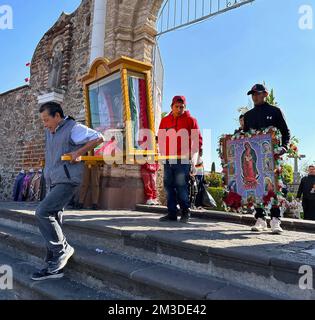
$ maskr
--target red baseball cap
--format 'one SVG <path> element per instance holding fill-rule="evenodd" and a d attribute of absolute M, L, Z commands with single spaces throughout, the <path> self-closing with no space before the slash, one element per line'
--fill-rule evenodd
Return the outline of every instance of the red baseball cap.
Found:
<path fill-rule="evenodd" d="M 186 106 L 186 100 L 185 96 L 174 96 L 174 97 L 172 101 L 172 105 L 173 105 L 177 102 L 181 102 L 185 104 Z"/>

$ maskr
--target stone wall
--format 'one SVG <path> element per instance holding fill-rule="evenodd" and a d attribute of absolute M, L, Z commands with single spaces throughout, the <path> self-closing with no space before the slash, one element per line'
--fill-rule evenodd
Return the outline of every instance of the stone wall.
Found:
<path fill-rule="evenodd" d="M 64 96 L 63 106 L 65 113 L 77 117 L 82 114 L 84 107 L 83 92 L 80 78 L 87 73 L 89 66 L 89 57 L 93 17 L 93 0 L 83 0 L 81 4 L 76 11 L 69 15 L 63 13 L 53 27 L 47 31 L 39 43 L 32 58 L 31 69 L 30 85 L 16 89 L 0 95 L 0 137 L 4 137 L 6 143 L 0 146 L 0 201 L 10 199 L 15 176 L 22 169 L 28 170 L 32 168 L 37 169 L 44 157 L 44 134 L 42 125 L 39 118 L 37 97 L 47 93 L 47 87 L 54 47 L 59 43 L 62 48 L 63 56 L 60 89 Z M 122 55 L 152 63 L 152 54 L 155 43 L 155 22 L 163 0 L 107 0 L 107 8 L 105 42 L 105 57 L 112 60 Z M 104 185 L 108 185 L 108 180 L 114 181 L 113 185 L 117 187 L 117 181 L 121 180 L 121 185 L 127 187 L 132 178 L 136 186 L 141 190 L 141 179 L 139 166 L 121 166 L 117 168 L 105 167 L 103 173 L 104 179 Z M 140 196 L 137 192 L 138 201 L 143 201 Z"/>
<path fill-rule="evenodd" d="M 54 45 L 58 42 L 62 43 L 64 56 L 62 70 L 61 87 L 64 91 L 64 102 L 62 104 L 66 114 L 77 116 L 84 107 L 84 103 L 80 78 L 88 72 L 89 64 L 89 53 L 91 34 L 91 15 L 93 0 L 84 0 L 76 11 L 70 15 L 62 14 L 53 27 L 44 35 L 37 48 L 32 59 L 31 70 L 31 77 L 30 84 L 32 91 L 39 95 L 47 90 L 47 83 L 49 72 L 49 63 Z"/>
<path fill-rule="evenodd" d="M 11 199 L 13 182 L 17 172 L 23 169 L 38 168 L 40 165 L 38 156 L 43 156 L 42 137 L 39 132 L 34 131 L 37 119 L 34 115 L 33 107 L 36 102 L 36 97 L 32 94 L 29 86 L 25 86 L 0 95 L 0 135 L 2 143 L 0 145 L 0 174 L 1 178 L 0 185 L 0 200 Z M 33 145 L 32 141 L 37 141 Z"/>
<path fill-rule="evenodd" d="M 84 107 L 84 103 L 80 78 L 87 73 L 89 66 L 89 51 L 91 31 L 91 8 L 94 0 L 83 0 L 80 6 L 74 13 L 67 15 L 63 13 L 53 27 L 47 31 L 39 43 L 34 53 L 31 64 L 30 85 L 13 90 L 0 95 L 0 136 L 5 143 L 0 144 L 0 201 L 11 199 L 14 180 L 18 172 L 22 169 L 27 171 L 32 168 L 36 170 L 41 167 L 41 162 L 44 158 L 44 132 L 38 112 L 39 107 L 37 97 L 47 92 L 47 85 L 49 73 L 49 65 L 52 55 L 52 51 L 57 42 L 61 43 L 63 48 L 63 59 L 60 86 L 64 95 L 63 107 L 66 113 L 76 117 Z"/>
<path fill-rule="evenodd" d="M 157 18 L 158 12 L 164 0 L 107 0 L 106 34 L 105 35 L 105 56 L 110 60 L 114 59 L 122 55 L 128 56 L 146 62 L 152 63 L 152 54 L 156 39 L 155 38 L 157 32 L 155 26 Z"/>

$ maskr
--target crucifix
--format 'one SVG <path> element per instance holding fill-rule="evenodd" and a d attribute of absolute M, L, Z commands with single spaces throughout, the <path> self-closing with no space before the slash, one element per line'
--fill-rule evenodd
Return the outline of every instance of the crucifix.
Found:
<path fill-rule="evenodd" d="M 293 158 L 294 160 L 294 179 L 293 183 L 295 184 L 299 184 L 300 182 L 300 176 L 298 168 L 298 160 L 300 160 L 306 157 L 305 155 L 300 155 L 296 156 L 288 156 L 288 158 Z"/>

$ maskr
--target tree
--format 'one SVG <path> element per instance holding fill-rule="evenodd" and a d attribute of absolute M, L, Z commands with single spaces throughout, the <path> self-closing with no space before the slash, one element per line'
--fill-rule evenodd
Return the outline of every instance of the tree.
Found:
<path fill-rule="evenodd" d="M 290 164 L 284 164 L 282 167 L 282 172 L 283 180 L 285 184 L 292 184 L 294 179 L 294 175 L 293 168 Z"/>
<path fill-rule="evenodd" d="M 162 112 L 161 117 L 163 118 L 167 116 L 168 114 L 168 112 Z"/>
<path fill-rule="evenodd" d="M 221 187 L 222 185 L 222 178 L 221 174 L 213 172 L 209 173 L 211 174 L 205 175 L 205 180 L 209 187 Z"/>
<path fill-rule="evenodd" d="M 215 162 L 213 162 L 211 168 L 211 173 L 215 173 L 216 171 Z"/>

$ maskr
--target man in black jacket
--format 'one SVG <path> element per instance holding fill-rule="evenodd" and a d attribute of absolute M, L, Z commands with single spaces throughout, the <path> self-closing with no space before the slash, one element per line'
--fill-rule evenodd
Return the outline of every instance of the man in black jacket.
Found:
<path fill-rule="evenodd" d="M 252 99 L 254 103 L 255 107 L 247 112 L 244 117 L 244 132 L 250 131 L 250 129 L 261 130 L 270 127 L 275 127 L 280 130 L 282 137 L 282 143 L 279 155 L 283 155 L 287 152 L 287 148 L 290 138 L 290 132 L 286 123 L 285 118 L 281 110 L 277 107 L 273 106 L 266 102 L 266 100 L 269 94 L 265 86 L 261 84 L 256 84 L 248 93 L 248 95 L 252 95 Z M 256 213 L 255 217 L 257 220 L 255 226 L 252 227 L 252 231 L 262 231 L 267 229 L 267 225 L 265 215 L 265 211 L 261 208 L 256 208 Z M 283 231 L 280 225 L 280 209 L 274 208 L 271 211 L 271 219 L 272 217 L 271 226 L 272 232 L 278 234 Z"/>
<path fill-rule="evenodd" d="M 304 214 L 304 220 L 315 220 L 315 165 L 310 165 L 309 168 L 309 172 L 308 176 L 302 178 L 297 195 L 297 198 L 300 199 L 303 194 L 302 203 Z"/>

